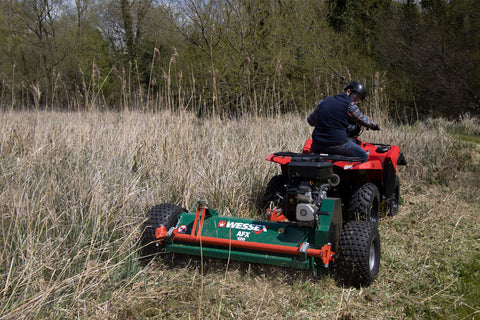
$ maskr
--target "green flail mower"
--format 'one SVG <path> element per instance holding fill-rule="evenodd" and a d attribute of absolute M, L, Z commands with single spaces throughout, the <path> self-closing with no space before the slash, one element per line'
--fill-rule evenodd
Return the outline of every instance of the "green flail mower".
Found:
<path fill-rule="evenodd" d="M 328 269 L 340 285 L 362 287 L 370 285 L 378 275 L 380 262 L 380 238 L 376 221 L 364 220 L 345 220 L 341 198 L 328 195 L 329 190 L 339 182 L 333 178 L 333 162 L 325 159 L 316 159 L 305 162 L 303 158 L 296 162 L 292 154 L 291 162 L 283 165 L 290 183 L 280 198 L 284 198 L 283 207 L 274 205 L 273 200 L 265 211 L 262 219 L 245 218 L 221 215 L 218 211 L 208 207 L 205 202 L 198 201 L 188 210 L 173 204 L 162 204 L 152 207 L 144 224 L 141 241 L 143 257 L 150 257 L 159 252 L 176 253 L 235 260 L 318 271 Z"/>

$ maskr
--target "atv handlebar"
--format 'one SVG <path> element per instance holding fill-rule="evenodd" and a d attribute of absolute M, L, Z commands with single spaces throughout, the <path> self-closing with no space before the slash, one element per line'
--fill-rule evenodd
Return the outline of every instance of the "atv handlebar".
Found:
<path fill-rule="evenodd" d="M 364 129 L 365 128 L 361 125 L 357 123 L 352 123 L 347 126 L 347 133 L 348 137 L 353 138 L 358 138 L 362 133 Z M 376 125 L 371 128 L 366 128 L 367 130 L 371 129 L 372 130 L 377 131 L 381 130 L 377 123 Z"/>

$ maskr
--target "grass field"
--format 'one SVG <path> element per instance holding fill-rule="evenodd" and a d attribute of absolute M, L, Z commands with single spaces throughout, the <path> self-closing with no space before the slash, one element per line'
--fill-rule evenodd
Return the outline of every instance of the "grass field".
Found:
<path fill-rule="evenodd" d="M 243 216 L 257 216 L 255 204 L 271 176 L 278 173 L 279 167 L 263 159 L 268 153 L 276 151 L 298 151 L 311 132 L 303 116 L 247 117 L 236 119 L 199 119 L 190 113 L 92 112 L 4 112 L 0 114 L 0 319 L 398 319 L 480 319 L 480 194 L 480 125 L 478 119 L 465 117 L 456 122 L 437 119 L 406 126 L 383 124 L 380 132 L 365 132 L 362 137 L 366 141 L 398 144 L 410 164 L 401 168 L 402 200 L 398 216 L 381 220 L 382 258 L 379 277 L 370 287 L 361 289 L 341 288 L 326 274 L 315 278 L 308 272 L 220 260 L 177 259 L 173 265 L 158 257 L 145 266 L 138 261 L 138 242 L 142 222 L 149 207 L 158 203 L 170 202 L 188 207 L 199 197 L 224 214 Z"/>

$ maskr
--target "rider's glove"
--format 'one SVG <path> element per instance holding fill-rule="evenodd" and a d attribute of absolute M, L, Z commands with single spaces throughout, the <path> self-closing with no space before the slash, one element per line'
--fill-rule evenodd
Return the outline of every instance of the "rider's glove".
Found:
<path fill-rule="evenodd" d="M 371 126 L 371 129 L 375 131 L 380 130 L 380 126 L 379 128 L 378 124 L 375 124 Z"/>

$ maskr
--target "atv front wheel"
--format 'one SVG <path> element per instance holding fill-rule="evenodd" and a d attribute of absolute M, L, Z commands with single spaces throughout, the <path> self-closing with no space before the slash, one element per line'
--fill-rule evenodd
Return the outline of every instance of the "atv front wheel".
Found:
<path fill-rule="evenodd" d="M 141 248 L 140 250 L 142 258 L 150 258 L 161 250 L 162 246 L 157 243 L 155 235 L 156 230 L 160 225 L 164 225 L 167 230 L 176 225 L 180 214 L 186 211 L 186 210 L 178 206 L 171 204 L 161 204 L 153 207 L 149 210 L 147 218 L 143 225 L 143 231 L 140 242 Z"/>
<path fill-rule="evenodd" d="M 341 285 L 352 286 L 358 288 L 368 286 L 372 283 L 377 276 L 379 271 L 380 259 L 380 236 L 376 225 L 370 222 L 360 221 L 351 221 L 346 224 L 343 229 L 340 237 L 339 244 L 334 264 L 334 274 L 336 279 Z"/>
<path fill-rule="evenodd" d="M 380 203 L 380 194 L 378 188 L 375 184 L 371 183 L 366 183 L 356 190 L 351 197 L 350 202 L 348 208 L 348 221 L 368 221 L 377 224 L 378 222 Z"/>

